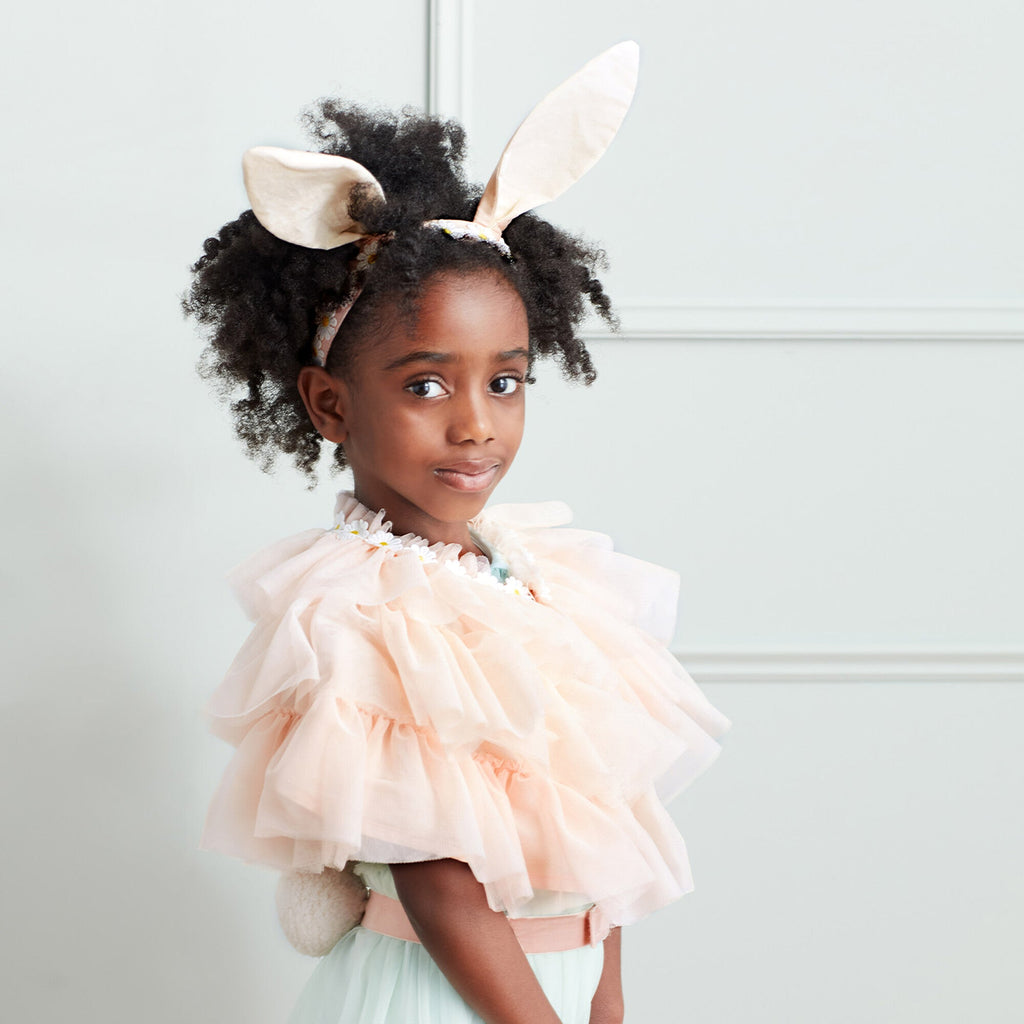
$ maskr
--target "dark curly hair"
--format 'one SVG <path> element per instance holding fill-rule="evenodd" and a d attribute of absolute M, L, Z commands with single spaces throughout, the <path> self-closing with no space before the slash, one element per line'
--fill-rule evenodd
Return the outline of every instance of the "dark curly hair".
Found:
<path fill-rule="evenodd" d="M 604 253 L 529 213 L 514 219 L 503 235 L 513 255 L 511 262 L 493 245 L 456 241 L 422 223 L 433 218 L 471 219 L 482 191 L 466 181 L 461 167 L 466 137 L 461 125 L 407 110 L 399 114 L 366 110 L 323 99 L 304 114 L 304 124 L 323 152 L 350 157 L 365 166 L 381 183 L 387 201 L 365 196 L 354 198 L 349 211 L 372 234 L 393 232 L 393 239 L 381 247 L 363 290 L 332 345 L 327 369 L 343 376 L 361 346 L 395 307 L 412 317 L 422 288 L 438 273 L 494 273 L 512 285 L 524 303 L 529 325 L 531 358 L 555 357 L 566 377 L 590 384 L 597 374 L 578 330 L 589 305 L 614 326 L 609 300 L 594 272 L 604 264 Z M 312 342 L 319 318 L 344 300 L 350 290 L 349 267 L 357 250 L 352 243 L 333 250 L 315 250 L 278 240 L 247 210 L 204 243 L 204 255 L 192 266 L 193 281 L 183 300 L 184 311 L 205 328 L 209 340 L 198 369 L 231 404 L 238 435 L 261 468 L 269 471 L 280 453 L 288 453 L 313 484 L 323 439 L 311 424 L 296 386 L 299 368 L 313 364 Z M 335 448 L 335 464 L 345 467 L 344 450 Z"/>

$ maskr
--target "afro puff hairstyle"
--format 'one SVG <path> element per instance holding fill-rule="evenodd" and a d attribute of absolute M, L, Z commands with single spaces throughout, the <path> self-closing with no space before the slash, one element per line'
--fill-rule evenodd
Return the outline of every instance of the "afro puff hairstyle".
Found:
<path fill-rule="evenodd" d="M 528 318 L 531 358 L 554 357 L 567 378 L 590 384 L 597 374 L 578 330 L 589 306 L 614 326 L 609 300 L 594 272 L 605 263 L 603 253 L 530 213 L 514 219 L 503 235 L 513 255 L 511 262 L 492 244 L 454 240 L 423 222 L 436 218 L 471 219 L 483 190 L 466 182 L 461 166 L 466 136 L 460 124 L 406 110 L 398 114 L 356 108 L 323 99 L 304 114 L 304 123 L 322 152 L 346 156 L 366 166 L 382 185 L 387 201 L 365 196 L 353 199 L 350 212 L 372 234 L 394 233 L 391 241 L 381 246 L 374 266 L 331 348 L 327 370 L 344 376 L 360 348 L 394 309 L 414 318 L 417 298 L 435 274 L 499 274 L 522 298 Z M 198 368 L 231 406 L 236 430 L 248 453 L 267 472 L 281 453 L 288 454 L 313 486 L 323 439 L 310 422 L 296 384 L 300 368 L 314 364 L 312 344 L 319 317 L 338 306 L 350 292 L 349 268 L 357 249 L 353 243 L 331 250 L 313 250 L 277 239 L 247 210 L 204 243 L 204 255 L 192 266 L 193 281 L 183 300 L 184 311 L 200 324 L 209 339 Z M 343 448 L 337 445 L 333 458 L 338 468 L 346 466 Z"/>

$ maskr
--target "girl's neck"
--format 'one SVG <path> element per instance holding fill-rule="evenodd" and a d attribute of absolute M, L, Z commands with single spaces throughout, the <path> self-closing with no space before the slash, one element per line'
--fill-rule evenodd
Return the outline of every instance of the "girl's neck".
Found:
<path fill-rule="evenodd" d="M 399 501 L 382 501 L 363 491 L 357 483 L 353 492 L 355 499 L 374 512 L 384 509 L 386 517 L 392 523 L 391 530 L 396 537 L 411 533 L 432 543 L 457 544 L 463 551 L 480 555 L 484 554 L 474 540 L 467 520 L 443 521 L 434 518 L 419 508 Z"/>

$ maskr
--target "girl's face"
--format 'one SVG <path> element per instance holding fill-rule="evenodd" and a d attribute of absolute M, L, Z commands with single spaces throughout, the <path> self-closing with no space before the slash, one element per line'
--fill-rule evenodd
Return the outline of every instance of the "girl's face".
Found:
<path fill-rule="evenodd" d="M 334 436 L 328 435 L 314 413 L 314 424 L 330 439 L 342 443 L 355 479 L 355 496 L 371 509 L 385 509 L 396 534 L 413 532 L 431 541 L 455 542 L 472 548 L 466 521 L 478 514 L 514 459 L 523 436 L 529 339 L 526 311 L 515 289 L 495 274 L 478 272 L 466 275 L 439 274 L 424 291 L 414 324 L 397 317 L 387 318 L 394 326 L 362 347 L 345 379 L 335 378 Z"/>

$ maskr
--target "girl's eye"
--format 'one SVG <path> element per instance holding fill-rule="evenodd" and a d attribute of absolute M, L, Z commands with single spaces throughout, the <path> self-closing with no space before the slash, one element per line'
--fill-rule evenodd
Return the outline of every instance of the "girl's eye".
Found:
<path fill-rule="evenodd" d="M 491 382 L 491 389 L 494 393 L 502 395 L 508 395 L 514 393 L 520 386 L 523 382 L 521 378 L 509 375 L 505 375 L 497 378 Z"/>
<path fill-rule="evenodd" d="M 411 384 L 407 385 L 405 389 L 417 397 L 424 398 L 436 398 L 445 392 L 440 382 L 430 379 L 416 381 Z"/>

